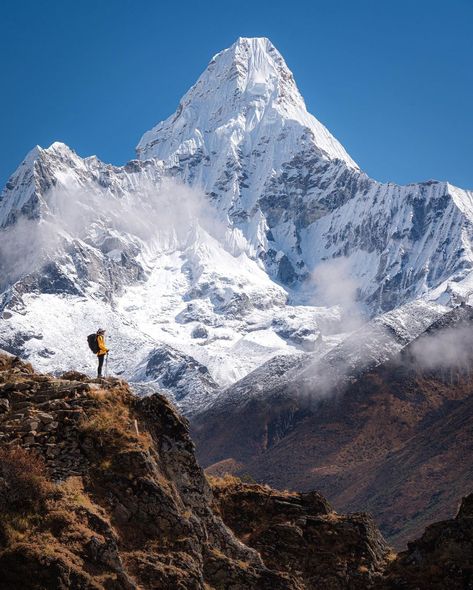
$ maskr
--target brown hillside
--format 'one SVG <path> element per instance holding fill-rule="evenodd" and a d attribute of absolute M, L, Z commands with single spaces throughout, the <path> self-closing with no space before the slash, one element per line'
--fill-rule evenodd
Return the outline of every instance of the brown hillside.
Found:
<path fill-rule="evenodd" d="M 73 372 L 59 379 L 35 373 L 30 366 L 10 356 L 0 355 L 0 589 L 45 590 L 53 589 L 110 590 L 309 590 L 319 588 L 343 590 L 368 588 L 380 580 L 388 552 L 381 536 L 367 515 L 338 516 L 323 498 L 316 493 L 301 495 L 274 491 L 256 486 L 248 490 L 253 497 L 216 485 L 216 498 L 196 461 L 187 423 L 160 394 L 142 399 L 133 396 L 124 382 L 110 378 L 99 382 Z M 241 519 L 231 518 L 231 510 L 238 510 Z M 226 527 L 219 514 L 228 521 Z"/>
<path fill-rule="evenodd" d="M 293 386 L 294 391 L 285 396 L 279 391 L 272 395 L 255 397 L 245 405 L 208 411 L 193 420 L 193 437 L 196 441 L 199 459 L 209 473 L 223 475 L 225 471 L 247 476 L 276 487 L 294 490 L 319 490 L 341 511 L 370 510 L 388 540 L 400 548 L 411 538 L 421 533 L 426 525 L 437 520 L 453 516 L 457 500 L 473 488 L 473 372 L 460 367 L 442 371 L 428 371 L 414 364 L 407 349 L 400 358 L 361 375 L 341 393 L 316 403 L 297 393 L 297 382 Z"/>

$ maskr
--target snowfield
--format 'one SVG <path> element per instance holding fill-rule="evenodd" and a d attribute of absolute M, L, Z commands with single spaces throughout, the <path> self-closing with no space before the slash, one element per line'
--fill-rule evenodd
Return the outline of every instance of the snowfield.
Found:
<path fill-rule="evenodd" d="M 379 183 L 365 175 L 328 130 L 307 111 L 289 68 L 269 40 L 240 38 L 229 48 L 217 54 L 171 116 L 144 134 L 137 148 L 137 158 L 120 168 L 104 163 L 94 156 L 83 159 L 59 141 L 46 149 L 35 147 L 9 180 L 0 198 L 0 348 L 30 359 L 38 370 L 58 372 L 72 368 L 93 374 L 96 362 L 86 345 L 86 335 L 100 327 L 107 328 L 110 349 L 109 370 L 134 382 L 139 393 L 162 388 L 188 413 L 256 389 L 258 381 L 292 379 L 294 369 L 320 380 L 323 365 L 341 353 L 348 366 L 377 362 L 404 346 L 451 306 L 468 300 L 473 290 L 473 193 L 436 181 L 401 186 Z"/>

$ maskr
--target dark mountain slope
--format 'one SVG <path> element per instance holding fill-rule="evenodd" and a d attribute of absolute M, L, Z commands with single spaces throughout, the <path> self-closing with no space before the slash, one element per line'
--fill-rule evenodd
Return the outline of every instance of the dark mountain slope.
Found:
<path fill-rule="evenodd" d="M 341 510 L 371 510 L 387 538 L 399 546 L 434 520 L 451 516 L 456 499 L 469 491 L 473 485 L 473 370 L 472 308 L 458 308 L 434 324 L 420 337 L 392 360 L 366 372 L 354 376 L 345 389 L 319 401 L 305 388 L 299 391 L 297 379 L 285 390 L 274 389 L 261 392 L 247 403 L 213 414 L 211 410 L 195 418 L 193 430 L 201 462 L 213 473 L 220 474 L 229 471 L 239 474 L 249 474 L 258 481 L 279 487 L 302 490 L 319 489 Z M 432 367 L 427 361 L 435 359 L 434 343 L 440 343 L 440 352 L 447 361 Z M 458 353 L 449 359 L 449 339 L 460 344 Z"/>

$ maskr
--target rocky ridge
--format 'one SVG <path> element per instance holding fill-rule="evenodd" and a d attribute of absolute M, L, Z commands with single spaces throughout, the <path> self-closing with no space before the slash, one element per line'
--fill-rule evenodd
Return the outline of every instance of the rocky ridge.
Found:
<path fill-rule="evenodd" d="M 245 544 L 257 550 L 268 567 L 286 572 L 300 581 L 302 588 L 319 588 L 332 589 L 345 587 L 364 589 L 379 578 L 379 572 L 383 570 L 392 555 L 369 515 L 362 513 L 346 516 L 335 513 L 329 503 L 318 492 L 298 493 L 283 492 L 256 484 L 242 483 L 238 478 L 227 477 L 210 480 L 213 484 L 215 510 Z"/>
<path fill-rule="evenodd" d="M 213 502 L 211 489 L 195 459 L 193 444 L 189 437 L 187 421 L 179 416 L 167 400 L 159 394 L 140 399 L 131 394 L 126 384 L 118 379 L 90 380 L 77 373 L 66 374 L 59 378 L 36 374 L 29 365 L 12 356 L 0 355 L 0 511 L 0 588 L 61 588 L 128 589 L 138 588 L 227 589 L 301 589 L 310 587 L 298 573 L 265 561 L 257 551 L 239 540 L 222 521 Z M 316 494 L 300 496 L 280 493 L 279 507 L 299 518 L 286 528 L 302 526 L 302 519 L 320 523 L 321 530 L 334 532 L 340 519 L 354 531 L 350 539 L 339 536 L 348 552 L 335 556 L 342 561 L 354 562 L 350 547 L 360 544 L 368 564 L 368 572 L 344 571 L 339 588 L 362 588 L 379 574 L 388 547 L 366 516 L 341 517 L 335 514 L 326 501 Z M 324 563 L 327 555 L 320 553 L 313 563 Z M 267 492 L 263 487 L 261 500 Z"/>
<path fill-rule="evenodd" d="M 369 514 L 338 515 L 320 493 L 279 491 L 232 477 L 206 479 L 196 460 L 187 422 L 159 393 L 139 400 L 120 379 L 91 380 L 78 373 L 66 373 L 59 378 L 35 373 L 30 365 L 2 352 L 0 364 L 0 589 L 57 590 L 229 590 L 421 590 L 445 588 L 447 578 L 452 589 L 469 588 L 472 580 L 471 549 L 473 536 L 472 497 L 466 498 L 456 519 L 430 526 L 421 539 L 410 544 L 407 551 L 396 556 L 385 543 Z"/>

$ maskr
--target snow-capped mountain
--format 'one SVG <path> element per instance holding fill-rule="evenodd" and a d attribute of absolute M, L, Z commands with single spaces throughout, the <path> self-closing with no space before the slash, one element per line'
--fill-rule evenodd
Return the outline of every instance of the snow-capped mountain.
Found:
<path fill-rule="evenodd" d="M 199 405 L 206 396 L 217 397 L 223 386 L 229 386 L 275 356 L 323 355 L 343 340 L 364 315 L 373 317 L 422 297 L 430 309 L 468 295 L 472 287 L 473 193 L 434 181 L 404 186 L 377 183 L 363 173 L 336 139 L 307 110 L 292 75 L 280 54 L 267 39 L 241 39 L 214 57 L 201 77 L 182 99 L 176 113 L 144 135 L 137 148 L 138 158 L 119 168 L 103 163 L 95 157 L 82 158 L 59 142 L 46 149 L 34 148 L 10 179 L 0 197 L 0 347 L 28 357 L 42 370 L 76 369 L 93 371 L 94 360 L 86 347 L 85 336 L 102 324 L 111 334 L 111 370 L 134 380 L 153 382 L 177 397 L 184 410 Z"/>
<path fill-rule="evenodd" d="M 308 112 L 291 74 L 282 57 L 268 39 L 240 39 L 233 46 L 215 56 L 204 73 L 181 101 L 176 113 L 143 136 L 136 151 L 140 159 L 157 158 L 184 182 L 201 187 L 235 228 L 240 229 L 271 276 L 288 286 L 305 279 L 325 260 L 342 256 L 348 259 L 349 274 L 359 283 L 360 297 L 374 311 L 388 310 L 424 293 L 454 275 L 470 270 L 473 257 L 471 249 L 472 193 L 435 181 L 403 186 L 375 182 L 362 173 L 337 140 Z"/>

